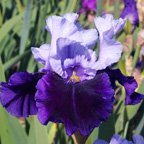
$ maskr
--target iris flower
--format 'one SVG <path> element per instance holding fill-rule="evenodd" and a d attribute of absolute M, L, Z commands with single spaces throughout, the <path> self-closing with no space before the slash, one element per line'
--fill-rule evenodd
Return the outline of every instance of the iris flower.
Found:
<path fill-rule="evenodd" d="M 96 0 L 82 0 L 81 3 L 82 6 L 80 10 L 80 13 L 85 13 L 92 12 L 96 12 Z"/>
<path fill-rule="evenodd" d="M 120 17 L 122 18 L 126 18 L 135 26 L 139 26 L 139 19 L 137 7 L 136 2 L 135 0 L 124 0 L 124 8 L 122 12 Z"/>
<path fill-rule="evenodd" d="M 124 25 L 124 20 L 120 19 L 114 20 L 110 14 L 103 17 L 95 17 L 95 23 L 96 29 L 84 30 L 81 25 L 77 21 L 78 15 L 70 12 L 62 17 L 58 16 L 51 16 L 46 21 L 46 28 L 51 34 L 51 44 L 44 44 L 38 48 L 32 48 L 32 52 L 36 60 L 44 65 L 37 74 L 33 74 L 26 72 L 18 72 L 12 75 L 7 83 L 3 82 L 0 85 L 0 99 L 1 103 L 11 115 L 18 117 L 28 117 L 26 116 L 37 114 L 40 122 L 45 125 L 50 121 L 64 124 L 68 135 L 71 135 L 78 130 L 83 136 L 89 135 L 95 127 L 97 127 L 111 115 L 113 109 L 114 93 L 114 88 L 115 80 L 117 80 L 126 88 L 126 105 L 139 103 L 144 96 L 133 91 L 137 88 L 137 84 L 133 77 L 126 77 L 118 70 L 111 70 L 107 67 L 119 60 L 122 50 L 122 46 L 113 36 L 122 29 Z M 98 40 L 100 44 L 99 55 L 98 57 L 93 49 L 93 48 Z"/>
<path fill-rule="evenodd" d="M 143 144 L 144 142 L 144 138 L 140 135 L 136 135 L 138 134 L 133 135 L 133 141 L 129 141 L 116 134 L 112 137 L 112 138 L 109 144 Z M 97 140 L 93 143 L 96 144 L 108 144 L 106 141 L 102 140 Z"/>

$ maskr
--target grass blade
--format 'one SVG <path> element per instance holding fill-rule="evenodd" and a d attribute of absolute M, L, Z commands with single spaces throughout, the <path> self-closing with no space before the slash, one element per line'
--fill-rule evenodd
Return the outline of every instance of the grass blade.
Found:
<path fill-rule="evenodd" d="M 25 49 L 26 43 L 28 36 L 30 27 L 30 23 L 32 12 L 32 4 L 33 0 L 29 0 L 27 4 L 27 6 L 25 12 L 24 21 L 22 31 L 21 33 L 22 37 L 21 35 L 20 48 L 20 54 L 22 54 L 23 53 Z"/>
<path fill-rule="evenodd" d="M 26 52 L 22 54 L 10 59 L 9 61 L 4 64 L 4 69 L 5 71 L 11 67 L 13 65 L 19 61 L 23 58 L 28 54 L 29 54 L 30 51 L 26 51 Z"/>

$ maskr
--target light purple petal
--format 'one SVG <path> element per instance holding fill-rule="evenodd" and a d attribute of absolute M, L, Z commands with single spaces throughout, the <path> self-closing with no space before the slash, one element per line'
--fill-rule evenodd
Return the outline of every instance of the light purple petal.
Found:
<path fill-rule="evenodd" d="M 132 142 L 128 141 L 120 136 L 120 135 L 115 134 L 112 138 L 110 142 L 110 144 L 134 144 Z"/>
<path fill-rule="evenodd" d="M 65 75 L 62 77 L 67 78 L 69 79 L 72 75 L 73 71 L 75 71 L 77 76 L 79 77 L 81 81 L 86 80 L 88 80 L 94 78 L 96 74 L 96 70 L 94 69 L 92 69 L 93 62 L 86 61 L 88 60 L 84 57 L 86 56 L 77 56 L 73 59 L 66 59 L 64 62 L 63 66 L 65 70 Z"/>
<path fill-rule="evenodd" d="M 140 135 L 136 134 L 132 136 L 134 137 L 133 138 L 134 144 L 144 144 L 144 138 Z"/>
<path fill-rule="evenodd" d="M 125 22 L 124 20 L 120 18 L 121 19 L 114 20 L 113 16 L 109 14 L 108 14 L 103 17 L 96 17 L 95 20 L 95 24 L 99 34 L 100 43 L 99 56 L 98 60 L 95 66 L 94 67 L 98 70 L 100 70 L 106 68 L 106 67 L 112 65 L 110 64 L 116 63 L 119 59 L 121 55 L 122 51 L 122 47 L 121 43 L 112 38 L 114 37 L 114 35 L 121 30 L 124 26 Z"/>
<path fill-rule="evenodd" d="M 121 56 L 122 50 L 122 44 L 119 42 L 115 40 L 109 39 L 106 37 L 105 38 L 101 43 L 100 41 L 100 48 L 99 57 L 95 65 L 94 64 L 94 68 L 97 70 L 101 70 L 104 69 L 108 66 L 112 65 L 112 64 L 117 62 Z"/>
<path fill-rule="evenodd" d="M 49 59 L 50 69 L 61 76 L 63 75 L 64 71 L 63 71 L 61 62 L 62 61 L 52 58 Z M 48 69 L 47 67 L 46 69 Z"/>
<path fill-rule="evenodd" d="M 140 135 L 136 135 L 138 134 L 133 135 L 133 142 L 131 141 L 126 140 L 126 139 L 121 137 L 120 135 L 116 134 L 112 136 L 114 137 L 111 138 L 111 140 L 109 144 L 144 144 L 144 138 Z M 93 143 L 96 144 L 108 144 L 108 143 L 102 140 L 97 140 Z"/>
<path fill-rule="evenodd" d="M 97 140 L 93 143 L 96 144 L 108 144 L 106 141 L 102 140 Z"/>
<path fill-rule="evenodd" d="M 56 55 L 57 51 L 55 50 L 57 50 L 56 46 L 56 42 L 58 38 L 67 38 L 74 41 L 79 42 L 83 45 L 85 46 L 89 46 L 87 47 L 90 48 L 94 46 L 96 41 L 98 37 L 97 31 L 93 29 L 89 30 L 84 30 L 76 20 L 77 20 L 77 14 L 71 13 L 67 14 L 62 17 L 58 16 L 52 16 L 47 19 L 46 22 L 47 23 L 46 28 L 51 34 L 52 37 L 51 42 L 51 49 L 50 53 L 52 57 L 53 56 Z M 70 17 L 71 15 L 71 19 Z"/>
<path fill-rule="evenodd" d="M 107 33 L 107 34 L 109 37 L 113 37 L 116 33 L 123 29 L 125 22 L 122 18 L 115 20 L 112 15 L 108 14 L 107 14 L 102 17 L 97 17 L 94 19 L 95 25 L 97 29 L 100 36 L 100 40 L 102 41 L 105 34 L 106 35 L 106 33 L 104 33 L 109 31 L 109 33 Z M 113 33 L 110 32 L 112 32 L 113 30 Z"/>
<path fill-rule="evenodd" d="M 97 33 L 96 29 L 90 29 L 88 30 L 82 30 L 80 31 L 84 44 L 85 42 L 85 46 L 87 46 L 89 48 L 93 48 L 95 46 L 96 42 L 98 39 L 98 31 Z"/>
<path fill-rule="evenodd" d="M 57 41 L 57 53 L 62 62 L 66 59 L 69 58 L 75 58 L 76 56 L 80 56 L 84 55 L 87 59 L 90 59 L 89 53 L 88 49 L 79 43 L 74 41 L 68 40 L 70 39 L 59 38 Z"/>
<path fill-rule="evenodd" d="M 92 69 L 92 65 L 95 63 L 94 58 L 95 60 L 94 54 L 90 52 L 91 51 L 79 43 L 77 42 L 72 41 L 67 39 L 59 38 L 57 42 L 58 53 L 58 57 L 61 61 L 62 68 L 65 72 L 63 76 L 63 78 L 70 78 L 74 70 L 79 77 L 80 77 L 81 81 L 86 80 L 84 79 L 89 79 L 94 77 L 96 73 L 96 70 L 94 69 Z M 59 67 L 55 65 L 51 67 L 56 67 L 56 69 Z M 57 74 L 57 70 L 54 70 L 56 72 Z M 58 73 L 58 74 L 62 76 L 62 75 Z M 60 60 L 59 63 L 60 65 Z M 90 55 L 91 54 L 93 55 Z"/>
<path fill-rule="evenodd" d="M 48 44 L 44 44 L 39 47 L 41 48 L 38 48 L 32 47 L 31 50 L 34 56 L 34 57 L 36 60 L 44 65 L 46 64 L 46 60 L 47 62 L 49 57 L 50 45 Z"/>
<path fill-rule="evenodd" d="M 81 37 L 78 29 L 76 25 L 73 23 L 69 21 L 65 18 L 58 16 L 53 16 L 49 17 L 46 21 L 47 25 L 46 27 L 49 32 L 50 32 L 52 37 L 51 42 L 51 55 L 55 55 L 56 53 L 56 43 L 57 39 L 61 37 L 62 38 L 68 38 L 72 40 L 79 41 L 77 42 L 82 42 L 82 38 Z"/>
<path fill-rule="evenodd" d="M 37 113 L 36 103 L 34 99 L 35 94 L 36 90 L 35 85 L 36 87 L 37 82 L 42 76 L 42 74 L 40 73 L 33 74 L 25 72 L 17 72 L 11 76 L 8 83 L 1 83 L 0 86 L 0 97 L 1 103 L 11 115 L 18 117 L 26 117 L 30 115 L 33 115 Z"/>
<path fill-rule="evenodd" d="M 66 13 L 68 14 L 64 14 L 63 17 L 69 21 L 69 22 L 76 23 L 78 19 L 79 15 L 76 13 Z"/>
<path fill-rule="evenodd" d="M 94 20 L 95 25 L 97 29 L 98 30 L 100 35 L 101 35 L 105 32 L 111 29 L 112 27 L 113 16 L 109 14 L 106 15 L 102 17 L 96 17 Z"/>
<path fill-rule="evenodd" d="M 91 58 L 90 57 L 90 61 L 95 62 L 96 62 L 97 56 L 96 57 L 96 52 L 90 49 L 88 50 Z"/>

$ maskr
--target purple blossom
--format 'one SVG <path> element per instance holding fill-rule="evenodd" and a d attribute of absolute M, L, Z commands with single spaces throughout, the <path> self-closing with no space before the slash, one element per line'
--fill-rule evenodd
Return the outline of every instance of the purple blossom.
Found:
<path fill-rule="evenodd" d="M 99 74 L 95 76 L 95 78 L 87 81 L 77 82 L 72 82 L 64 80 L 64 79 L 55 73 L 52 72 L 48 72 L 47 74 L 43 76 L 41 80 L 38 82 L 37 87 L 38 90 L 36 94 L 36 99 L 38 110 L 38 117 L 40 121 L 42 124 L 46 124 L 50 121 L 55 122 L 62 122 L 65 126 L 68 135 L 69 135 L 73 134 L 76 130 L 80 131 L 81 134 L 85 136 L 90 134 L 90 133 L 95 127 L 99 126 L 101 122 L 106 120 L 110 115 L 112 111 L 112 107 L 114 92 L 112 88 L 111 87 L 108 75 L 105 73 Z"/>
<path fill-rule="evenodd" d="M 81 2 L 81 6 L 80 13 L 86 13 L 91 11 L 96 12 L 96 0 L 82 0 Z"/>
<path fill-rule="evenodd" d="M 109 75 L 110 79 L 111 82 L 113 87 L 115 88 L 115 81 L 117 80 L 120 84 L 124 86 L 126 93 L 125 101 L 125 105 L 132 105 L 140 103 L 143 98 L 144 100 L 144 95 L 142 94 L 140 94 L 136 92 L 135 91 L 138 86 L 136 81 L 133 76 L 124 76 L 119 69 L 116 69 L 112 70 L 108 68 L 105 70 L 103 71 L 105 72 Z"/>
<path fill-rule="evenodd" d="M 46 124 L 50 121 L 56 122 L 60 122 L 64 123 L 68 135 L 70 135 L 77 130 L 83 135 L 89 135 L 92 130 L 97 126 L 99 126 L 101 122 L 106 120 L 112 112 L 112 108 L 114 97 L 114 92 L 111 86 L 108 75 L 106 73 L 96 74 L 97 70 L 101 69 L 100 64 L 103 68 L 107 67 L 106 61 L 97 60 L 101 62 L 97 64 L 95 52 L 90 49 L 89 50 L 89 46 L 74 40 L 67 38 L 58 38 L 55 46 L 57 55 L 49 57 L 49 66 L 45 66 L 50 68 L 47 74 L 38 82 L 37 87 L 36 99 L 38 110 L 38 118 L 42 124 Z M 101 44 L 100 51 L 105 47 L 109 48 L 110 51 L 114 46 L 117 50 L 116 54 L 117 53 L 121 54 L 121 44 L 115 40 L 111 40 L 114 34 L 108 34 L 108 30 L 114 31 L 115 33 L 119 31 L 124 24 L 120 18 L 120 21 L 114 21 L 112 18 L 111 21 L 108 21 L 108 28 L 102 32 L 98 26 L 97 29 L 100 34 L 100 40 Z M 115 63 L 119 59 L 118 54 L 113 56 L 110 64 Z M 102 51 L 99 56 L 101 57 L 103 56 Z M 111 55 L 105 55 L 106 59 Z M 81 106 L 86 105 L 86 109 Z M 89 97 L 89 102 L 87 101 L 87 97 Z M 104 115 L 99 114 L 104 112 Z M 107 81 L 106 83 L 103 81 Z M 58 92 L 61 91 L 61 93 Z"/>
<path fill-rule="evenodd" d="M 136 26 L 139 26 L 139 19 L 138 12 L 136 4 L 136 1 L 134 0 L 124 0 L 124 5 L 125 5 L 120 17 L 123 18 L 128 18 L 131 23 Z"/>
<path fill-rule="evenodd" d="M 49 33 L 50 31 L 51 37 L 51 44 L 45 44 L 40 47 L 40 49 L 38 48 L 32 48 L 32 52 L 33 52 L 35 58 L 40 62 L 44 63 L 44 61 L 48 61 L 48 59 L 49 55 L 53 56 L 57 55 L 57 45 L 56 47 L 57 39 L 60 38 L 67 38 L 74 41 L 79 42 L 83 45 L 89 48 L 93 48 L 95 44 L 97 39 L 98 39 L 98 35 L 96 29 L 84 30 L 81 25 L 77 22 L 78 16 L 78 14 L 72 13 L 68 13 L 70 14 L 65 14 L 63 17 L 59 16 L 53 16 L 49 17 L 46 21 L 46 28 Z M 48 51 L 47 53 L 43 55 L 42 52 L 43 54 L 45 50 Z"/>
<path fill-rule="evenodd" d="M 104 69 L 108 66 L 118 61 L 121 55 L 122 51 L 122 44 L 114 39 L 114 35 L 123 29 L 125 22 L 122 18 L 115 20 L 112 15 L 108 14 L 107 14 L 102 17 L 96 17 L 94 20 L 94 22 L 99 34 L 100 47 L 99 58 L 96 63 L 94 67 L 98 70 L 103 69 Z"/>
<path fill-rule="evenodd" d="M 68 135 L 72 135 L 76 131 L 78 131 L 85 136 L 89 135 L 94 128 L 99 126 L 103 121 L 107 120 L 112 112 L 114 96 L 114 91 L 112 79 L 117 80 L 125 78 L 120 74 L 118 78 L 113 77 L 109 71 L 100 71 L 111 65 L 119 60 L 122 50 L 122 45 L 113 38 L 115 34 L 121 30 L 124 25 L 124 20 L 120 19 L 114 20 L 111 15 L 107 15 L 104 17 L 99 17 L 95 18 L 95 23 L 96 29 L 84 30 L 81 25 L 77 21 L 78 15 L 72 13 L 62 16 L 64 17 L 56 16 L 49 17 L 46 21 L 46 29 L 51 33 L 51 43 L 40 46 L 40 48 L 32 48 L 32 51 L 37 61 L 42 63 L 44 67 L 41 71 L 44 73 L 31 74 L 26 72 L 20 73 L 16 73 L 10 77 L 9 83 L 1 83 L 1 88 L 0 99 L 2 104 L 8 112 L 15 116 L 22 116 L 26 117 L 30 115 L 37 114 L 40 122 L 45 125 L 50 121 L 64 124 Z M 133 100 L 131 96 L 137 86 L 132 78 L 132 82 L 126 81 L 120 83 L 125 86 L 127 93 L 126 103 L 131 104 L 135 104 L 139 102 L 139 98 L 137 98 L 137 93 Z M 92 49 L 98 39 L 100 43 L 100 48 L 99 57 L 97 57 L 95 52 Z"/>
<path fill-rule="evenodd" d="M 109 144 L 143 144 L 144 142 L 144 138 L 140 135 L 136 135 L 138 134 L 133 135 L 133 141 L 128 141 L 128 140 L 123 138 L 119 135 L 115 134 L 111 139 Z M 93 143 L 96 144 L 107 144 L 109 143 L 103 140 L 97 140 Z"/>
<path fill-rule="evenodd" d="M 42 77 L 42 74 L 40 73 L 33 74 L 25 72 L 16 72 L 18 73 L 14 73 L 9 79 L 8 83 L 2 82 L 0 85 L 0 99 L 1 103 L 7 110 L 11 115 L 18 117 L 26 117 L 30 115 L 34 115 L 37 114 L 37 109 L 35 101 L 35 96 L 36 90 L 35 86 L 40 78 Z"/>
<path fill-rule="evenodd" d="M 112 112 L 112 108 L 114 97 L 114 92 L 111 86 L 108 75 L 105 73 L 99 74 L 101 75 L 96 75 L 96 69 L 93 68 L 96 58 L 91 49 L 89 49 L 77 42 L 64 38 L 59 38 L 57 41 L 57 57 L 55 58 L 53 57 L 49 58 L 49 62 L 51 70 L 38 82 L 37 87 L 36 99 L 38 110 L 38 118 L 42 124 L 47 124 L 47 121 L 60 122 L 64 123 L 68 135 L 70 135 L 77 130 L 83 135 L 89 135 L 92 130 L 97 126 L 99 126 L 101 122 L 106 120 Z M 89 102 L 87 101 L 87 97 L 89 97 Z M 86 109 L 82 106 L 86 105 Z M 101 115 L 102 112 L 105 115 Z M 58 92 L 61 91 L 61 93 Z"/>

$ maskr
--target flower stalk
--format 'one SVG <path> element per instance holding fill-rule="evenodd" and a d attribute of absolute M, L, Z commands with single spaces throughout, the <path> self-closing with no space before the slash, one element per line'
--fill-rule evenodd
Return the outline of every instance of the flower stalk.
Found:
<path fill-rule="evenodd" d="M 72 135 L 72 136 L 74 143 L 75 144 L 85 144 L 86 140 L 87 140 L 88 136 L 82 136 L 78 131 L 76 132 Z"/>
<path fill-rule="evenodd" d="M 132 66 L 133 70 L 135 68 L 137 61 L 139 57 L 141 46 L 139 44 L 136 49 L 136 50 L 133 61 Z"/>

